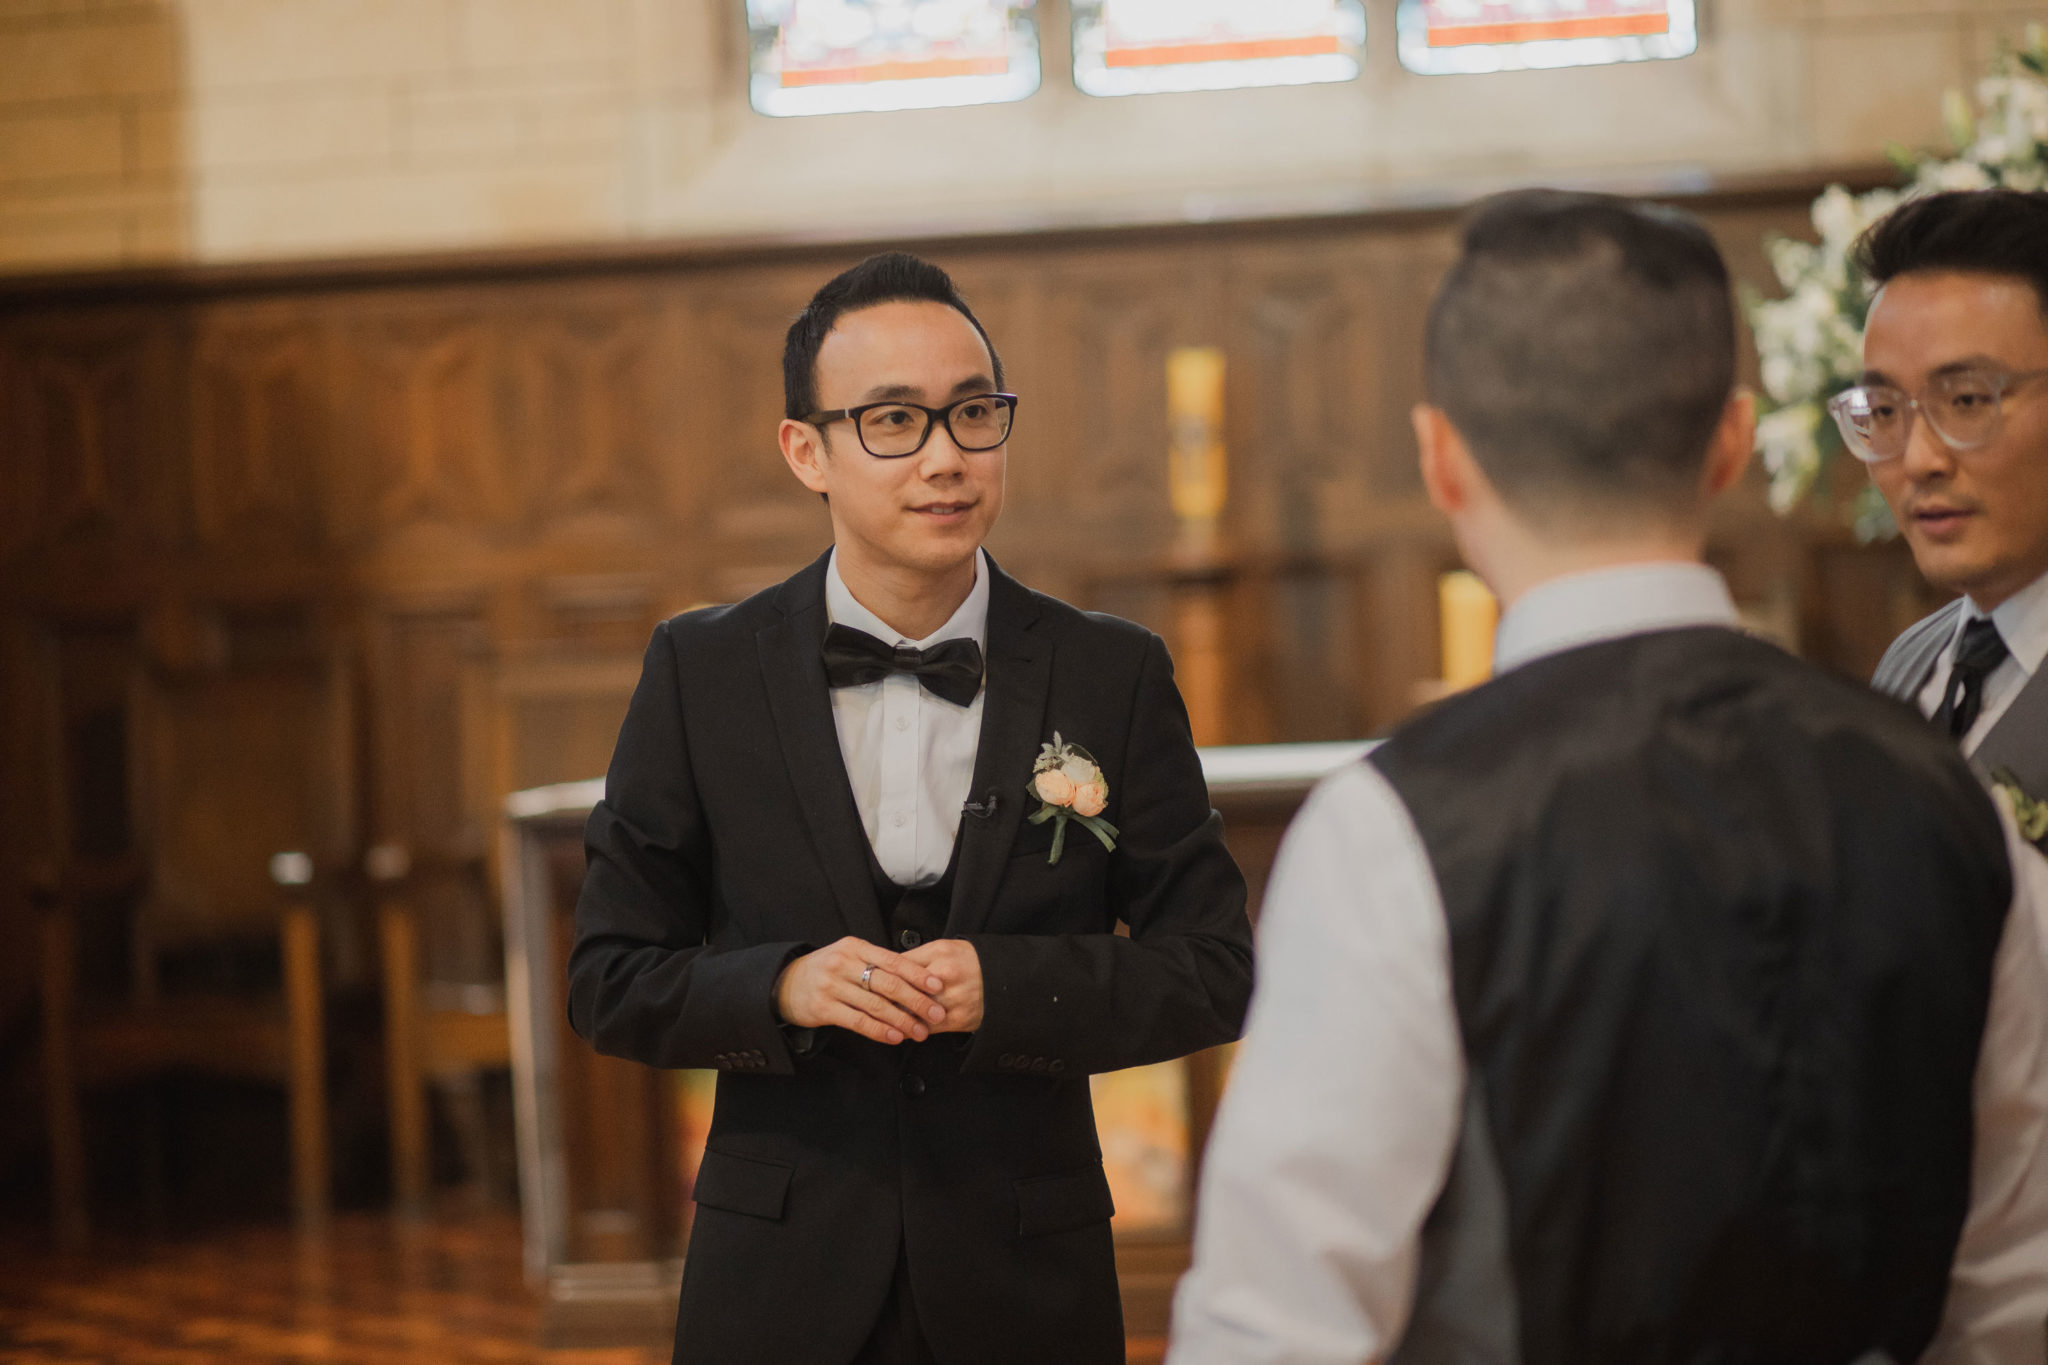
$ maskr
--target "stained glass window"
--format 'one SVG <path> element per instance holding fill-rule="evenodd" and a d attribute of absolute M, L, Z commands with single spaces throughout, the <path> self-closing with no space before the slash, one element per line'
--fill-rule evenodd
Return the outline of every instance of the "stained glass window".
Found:
<path fill-rule="evenodd" d="M 1083 92 L 1103 96 L 1317 83 L 1357 78 L 1366 26 L 1362 0 L 1072 0 L 1074 79 Z"/>
<path fill-rule="evenodd" d="M 1038 89 L 1041 68 L 1031 0 L 746 0 L 751 43 L 750 99 L 759 112 L 778 116 L 941 107 L 1020 100 Z"/>
<path fill-rule="evenodd" d="M 1440 74 L 1562 67 L 1689 56 L 1697 48 L 1695 0 L 1401 0 L 1397 16 L 1398 48 L 1402 64 L 1417 73 Z"/>

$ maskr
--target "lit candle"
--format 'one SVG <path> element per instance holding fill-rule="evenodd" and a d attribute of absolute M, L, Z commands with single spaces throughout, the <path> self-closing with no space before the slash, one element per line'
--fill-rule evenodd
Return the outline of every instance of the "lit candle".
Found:
<path fill-rule="evenodd" d="M 1182 347 L 1170 351 L 1167 358 L 1167 400 L 1169 431 L 1169 495 L 1175 515 L 1185 523 L 1213 523 L 1222 513 L 1227 494 L 1226 460 L 1223 439 L 1225 355 L 1216 347 Z"/>
<path fill-rule="evenodd" d="M 1469 687 L 1486 680 L 1491 673 L 1495 631 L 1498 623 L 1498 602 L 1480 578 L 1467 570 L 1443 574 L 1439 580 L 1439 598 L 1442 677 L 1448 689 Z"/>

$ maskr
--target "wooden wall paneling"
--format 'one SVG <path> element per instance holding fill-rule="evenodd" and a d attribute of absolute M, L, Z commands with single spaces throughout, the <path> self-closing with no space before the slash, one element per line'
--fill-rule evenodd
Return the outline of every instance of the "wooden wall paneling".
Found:
<path fill-rule="evenodd" d="M 1147 557 L 1167 550 L 1174 534 L 1167 488 L 1166 355 L 1176 345 L 1222 344 L 1225 332 L 1216 248 L 1178 244 L 1083 250 L 1054 257 L 1038 265 L 1044 299 L 1043 351 L 1033 363 L 1048 391 L 1038 405 L 1044 435 L 1033 437 L 1034 461 L 1012 473 L 1020 504 L 1064 531 L 1056 543 L 1060 553 L 1099 563 Z M 1226 512 L 1226 526 L 1235 526 L 1235 510 Z"/>
<path fill-rule="evenodd" d="M 783 411 L 781 356 L 788 325 L 814 292 L 842 266 L 806 264 L 744 267 L 721 277 L 692 280 L 689 331 L 679 380 L 696 398 L 696 417 L 686 422 L 691 442 L 685 453 L 689 475 L 705 488 L 702 519 L 694 530 L 705 539 L 705 579 L 694 586 L 702 601 L 736 601 L 789 575 L 819 553 L 830 541 L 829 517 L 820 501 L 794 479 L 780 456 L 775 433 Z"/>
<path fill-rule="evenodd" d="M 1062 400 L 1057 387 L 1061 373 L 1045 343 L 1045 300 L 1041 264 L 1014 248 L 939 254 L 937 262 L 947 269 L 987 330 L 1003 363 L 1005 388 L 1019 395 L 1020 405 L 1007 451 L 1004 509 L 988 543 L 989 553 L 1010 573 L 1065 601 L 1079 597 L 1084 556 L 1070 546 L 1072 509 L 1056 491 L 1076 461 L 1076 451 L 1059 449 L 1052 436 L 1052 413 Z"/>
<path fill-rule="evenodd" d="M 0 409 L 5 409 L 10 502 L 19 499 L 8 521 L 24 583 L 66 583 L 59 565 L 92 564 L 91 578 L 104 578 L 109 547 L 125 550 L 131 573 L 141 546 L 159 550 L 185 539 L 190 523 L 189 492 L 180 448 L 187 425 L 174 378 L 181 356 L 171 317 L 160 311 L 110 309 L 42 314 L 7 320 Z M 60 553 L 25 560 L 21 553 L 35 546 Z"/>
<path fill-rule="evenodd" d="M 341 510 L 353 540 L 392 553 L 407 546 L 424 547 L 429 559 L 400 558 L 401 572 L 417 575 L 459 568 L 463 560 L 446 558 L 516 520 L 524 482 L 513 462 L 520 448 L 507 437 L 501 328 L 484 298 L 428 295 L 407 294 L 353 306 L 343 334 L 338 464 L 342 477 Z"/>
<path fill-rule="evenodd" d="M 1366 733 L 1382 733 L 1416 707 L 1416 684 L 1441 676 L 1437 595 L 1438 575 L 1460 564 L 1447 528 L 1438 523 L 1383 536 L 1364 561 L 1360 638 L 1364 646 L 1362 701 Z"/>
<path fill-rule="evenodd" d="M 30 913 L 27 890 L 31 869 L 48 860 L 54 843 L 48 828 L 46 755 L 49 712 L 42 703 L 42 649 L 31 619 L 0 601 L 0 774 L 10 775 L 0 782 L 0 1021 L 22 1018 L 34 993 L 35 971 L 34 915 Z M 26 1119 L 18 1110 L 16 1120 L 0 1117 L 0 1152 L 16 1148 L 15 1136 Z"/>
<path fill-rule="evenodd" d="M 1398 390 L 1390 394 L 1388 305 L 1399 315 L 1402 299 L 1387 299 L 1414 275 L 1413 250 L 1371 235 L 1302 235 L 1296 238 L 1236 245 L 1229 257 L 1231 392 L 1229 414 L 1233 490 L 1248 537 L 1280 558 L 1236 617 L 1240 632 L 1256 624 L 1264 644 L 1240 641 L 1245 666 L 1257 668 L 1261 682 L 1250 693 L 1264 702 L 1275 738 L 1290 740 L 1350 737 L 1363 732 L 1362 668 L 1365 648 L 1357 638 L 1356 577 L 1342 549 L 1368 536 L 1377 504 L 1387 500 L 1386 451 L 1379 448 L 1388 407 L 1408 407 Z"/>
<path fill-rule="evenodd" d="M 1842 533 L 1804 545 L 1800 597 L 1800 638 L 1806 654 L 1852 677 L 1868 678 L 1891 640 L 1908 625 L 1947 599 L 1920 578 L 1904 545 L 1861 546 Z"/>
<path fill-rule="evenodd" d="M 534 532 L 551 539 L 567 536 L 616 550 L 661 536 L 662 487 L 678 472 L 657 466 L 653 449 L 659 405 L 654 399 L 659 363 L 653 301 L 638 286 L 580 284 L 551 286 L 522 301 L 505 341 L 511 394 L 508 440 L 522 451 L 520 466 L 533 483 L 520 499 L 532 514 Z"/>
<path fill-rule="evenodd" d="M 41 416 L 33 410 L 35 353 L 29 338 L 19 335 L 19 329 L 0 325 L 0 583 L 20 584 L 26 554 L 50 532 L 52 517 L 48 462 Z"/>
<path fill-rule="evenodd" d="M 1379 311 L 1386 253 L 1372 237 L 1304 236 L 1288 241 L 1236 245 L 1228 256 L 1229 403 L 1226 411 L 1234 502 L 1247 537 L 1285 554 L 1314 554 L 1357 532 L 1370 494 L 1369 479 L 1379 415 L 1395 394 L 1387 394 L 1379 351 L 1389 343 Z"/>
<path fill-rule="evenodd" d="M 488 761 L 488 742 L 479 711 L 469 703 L 477 670 L 487 666 L 492 647 L 484 600 L 472 592 L 375 603 L 368 610 L 371 712 L 369 827 L 373 843 L 399 843 L 424 861 L 474 865 L 472 877 L 433 877 L 415 891 L 425 978 L 434 982 L 496 982 L 503 968 L 500 933 L 483 868 L 495 816 L 481 796 L 476 775 Z"/>
<path fill-rule="evenodd" d="M 1372 642 L 1360 631 L 1359 593 L 1361 576 L 1355 565 L 1341 561 L 1281 564 L 1261 586 L 1263 601 L 1249 607 L 1262 618 L 1266 647 L 1246 661 L 1257 666 L 1261 682 L 1255 692 L 1264 699 L 1268 730 L 1273 740 L 1289 742 L 1354 738 L 1368 731 L 1363 701 L 1364 667 Z"/>
<path fill-rule="evenodd" d="M 229 303 L 202 308 L 196 315 L 192 366 L 193 484 L 197 529 L 202 542 L 246 555 L 253 549 L 303 556 L 315 552 L 326 534 L 334 418 L 326 393 L 332 363 L 318 314 L 297 301 Z"/>
<path fill-rule="evenodd" d="M 1352 543 L 1386 534 L 1390 530 L 1385 510 L 1392 506 L 1400 517 L 1409 518 L 1425 504 L 1411 422 L 1411 407 L 1425 398 L 1424 336 L 1429 309 L 1442 279 L 1458 257 L 1458 239 L 1454 223 L 1436 222 L 1370 235 L 1377 254 L 1371 285 L 1378 336 L 1379 400 L 1371 415 L 1372 435 L 1366 450 L 1371 500 L 1367 520 L 1352 533 Z"/>

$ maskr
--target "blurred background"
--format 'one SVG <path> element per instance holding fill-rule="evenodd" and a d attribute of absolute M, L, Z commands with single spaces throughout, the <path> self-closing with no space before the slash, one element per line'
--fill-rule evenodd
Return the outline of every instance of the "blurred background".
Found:
<path fill-rule="evenodd" d="M 1037 588 L 1146 622 L 1168 638 L 1204 746 L 1361 740 L 1484 667 L 1488 621 L 1416 479 L 1406 412 L 1420 394 L 1420 325 L 1465 203 L 1490 190 L 1539 182 L 1656 195 L 1703 216 L 1750 287 L 1779 294 L 1772 234 L 1811 239 L 1821 190 L 1899 185 L 1915 148 L 1952 157 L 2042 7 L 1983 0 L 1038 0 L 0 0 L 0 1227 L 19 1296 L 0 1287 L 0 1344 L 129 1340 L 52 1285 L 207 1247 L 193 1303 L 314 1239 L 328 1258 L 278 1289 L 267 1329 L 324 1351 L 353 1328 L 306 1326 L 294 1295 L 490 1262 L 468 1305 L 421 1310 L 514 1341 L 659 1340 L 709 1096 L 703 1082 L 593 1064 L 542 1009 L 579 869 L 577 788 L 504 812 L 511 793 L 600 776 L 654 622 L 775 583 L 825 548 L 830 526 L 775 454 L 782 330 L 819 283 L 874 250 L 908 246 L 950 269 L 996 339 L 1021 404 L 995 557 Z M 1756 629 L 1855 675 L 1930 601 L 1901 546 L 1852 525 L 1861 474 L 1835 461 L 1773 507 L 1765 469 L 1722 509 L 1711 548 Z M 1099 1093 L 1140 1340 L 1184 1255 L 1191 1178 L 1225 1058 L 1109 1082 Z M 1304 778 L 1283 753 L 1239 794 L 1234 844 L 1257 874 Z M 166 1309 L 119 1330 L 209 1357 Z M 334 1359 L 463 1358 L 357 1341 Z"/>

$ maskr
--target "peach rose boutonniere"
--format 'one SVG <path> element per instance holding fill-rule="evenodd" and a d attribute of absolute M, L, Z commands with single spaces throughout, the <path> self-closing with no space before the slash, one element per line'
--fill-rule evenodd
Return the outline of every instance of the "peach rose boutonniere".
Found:
<path fill-rule="evenodd" d="M 1097 762 L 1082 747 L 1065 742 L 1057 731 L 1051 742 L 1043 745 L 1034 766 L 1029 791 L 1041 801 L 1040 810 L 1026 818 L 1034 825 L 1053 819 L 1056 823 L 1048 863 L 1055 866 L 1062 856 L 1067 824 L 1071 821 L 1089 830 L 1107 850 L 1114 851 L 1118 830 L 1100 816 L 1107 804 L 1108 786 Z"/>

